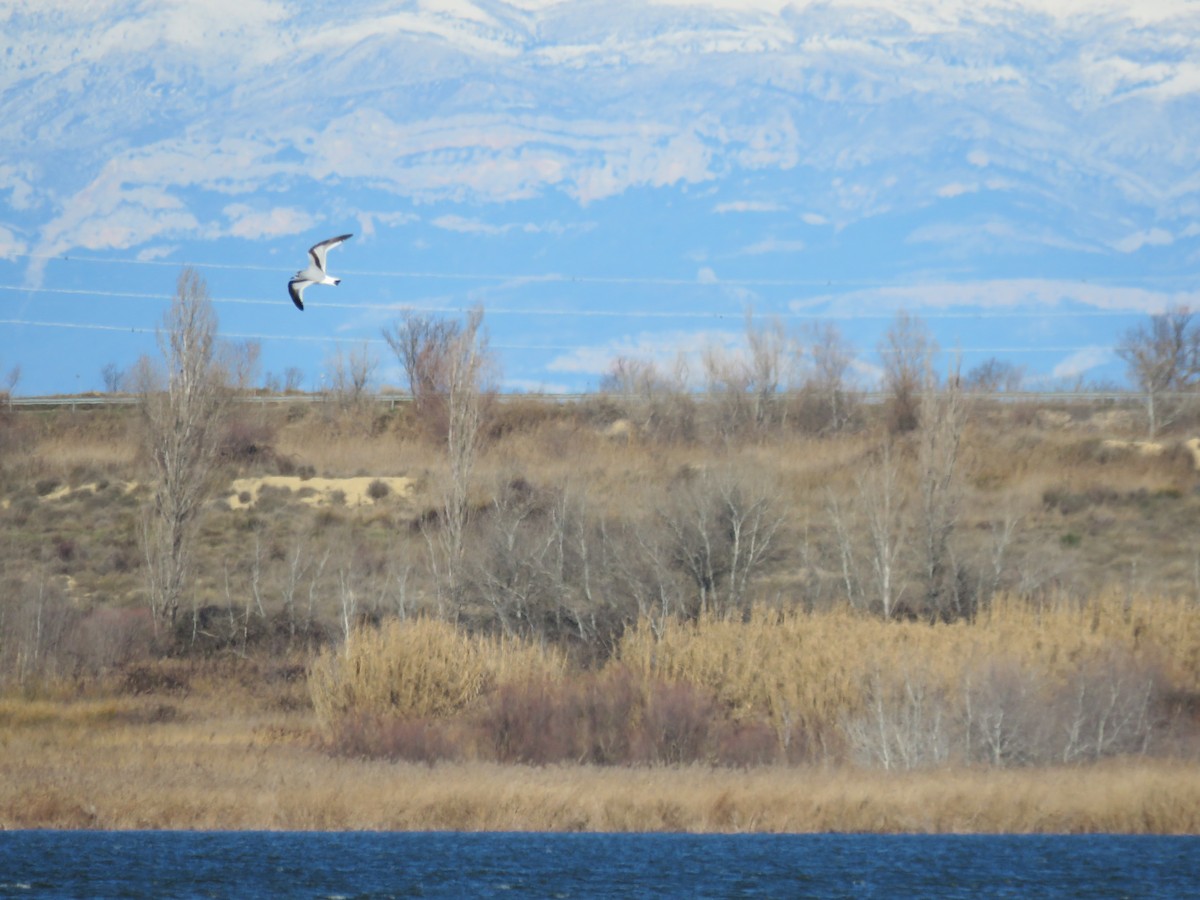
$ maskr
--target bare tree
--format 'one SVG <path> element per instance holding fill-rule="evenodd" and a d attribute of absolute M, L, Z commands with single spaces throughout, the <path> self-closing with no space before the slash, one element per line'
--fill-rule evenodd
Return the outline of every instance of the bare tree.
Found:
<path fill-rule="evenodd" d="M 12 404 L 12 399 L 15 393 L 15 389 L 21 378 L 21 366 L 18 364 L 12 367 L 6 375 L 4 379 L 4 388 L 0 392 L 6 400 L 8 406 L 11 410 Z"/>
<path fill-rule="evenodd" d="M 418 414 L 437 422 L 436 428 L 445 442 L 448 467 L 447 483 L 438 524 L 438 541 L 427 531 L 430 549 L 440 548 L 431 560 L 436 576 L 453 590 L 458 580 L 470 510 L 468 500 L 472 474 L 480 444 L 485 411 L 494 364 L 483 327 L 483 308 L 475 307 L 462 322 L 438 319 L 406 311 L 399 322 L 382 332 L 404 369 Z"/>
<path fill-rule="evenodd" d="M 300 368 L 293 366 L 288 366 L 284 371 L 283 391 L 286 393 L 292 393 L 298 391 L 303 381 L 303 372 Z"/>
<path fill-rule="evenodd" d="M 1153 439 L 1161 428 L 1172 423 L 1184 407 L 1186 402 L 1170 394 L 1193 393 L 1200 378 L 1200 327 L 1193 313 L 1183 306 L 1152 316 L 1150 322 L 1126 330 L 1115 350 L 1126 363 L 1130 377 L 1144 396 L 1149 436 Z"/>
<path fill-rule="evenodd" d="M 192 550 L 198 514 L 212 490 L 222 421 L 227 407 L 227 375 L 217 362 L 217 321 L 204 280 L 193 269 L 185 268 L 179 276 L 176 292 L 158 333 L 163 370 L 144 358 L 138 368 L 138 384 L 150 456 L 155 474 L 155 490 L 145 517 L 143 534 L 151 608 L 156 622 L 173 623 L 193 568 Z"/>
<path fill-rule="evenodd" d="M 448 377 L 446 398 L 447 418 L 446 444 L 450 471 L 450 482 L 445 501 L 446 525 L 450 538 L 450 557 L 453 562 L 461 561 L 464 536 L 469 512 L 468 499 L 471 478 L 480 444 L 483 419 L 486 383 L 492 363 L 487 345 L 487 335 L 482 331 L 483 307 L 475 307 L 468 315 L 459 334 L 449 346 Z"/>
<path fill-rule="evenodd" d="M 383 329 L 382 334 L 403 368 L 416 413 L 431 432 L 444 434 L 446 427 L 446 402 L 449 394 L 453 352 L 463 330 L 462 324 L 455 320 L 404 310 L 399 321 Z"/>
<path fill-rule="evenodd" d="M 938 390 L 930 373 L 926 378 L 925 398 L 920 407 L 917 458 L 917 483 L 919 495 L 919 530 L 922 553 L 926 611 L 933 615 L 962 614 L 961 601 L 951 541 L 957 524 L 962 496 L 960 461 L 960 448 L 966 421 L 966 405 L 959 375 L 960 362 L 956 357 L 943 388 Z"/>
<path fill-rule="evenodd" d="M 110 362 L 103 367 L 101 371 L 102 379 L 104 383 L 106 392 L 111 393 L 115 393 L 121 390 L 124 383 L 126 374 L 124 369 L 120 368 L 117 364 Z"/>
<path fill-rule="evenodd" d="M 806 328 L 804 337 L 808 345 L 807 357 L 809 369 L 805 379 L 805 393 L 813 395 L 817 408 L 817 429 L 838 432 L 847 426 L 853 412 L 853 402 L 847 374 L 854 357 L 854 350 L 845 340 L 837 326 L 831 323 L 812 323 Z"/>
<path fill-rule="evenodd" d="M 671 372 L 664 372 L 653 360 L 619 356 L 612 361 L 608 371 L 601 379 L 599 389 L 606 394 L 615 395 L 624 409 L 624 414 L 634 422 L 639 432 L 665 440 L 687 440 L 694 436 L 696 428 L 696 405 L 687 388 L 688 376 L 686 360 L 680 353 Z"/>
<path fill-rule="evenodd" d="M 892 616 L 904 593 L 905 584 L 901 574 L 901 565 L 908 538 L 906 523 L 906 499 L 898 464 L 889 442 L 885 442 L 879 463 L 858 481 L 858 493 L 866 520 L 868 543 L 868 569 L 873 598 L 884 618 Z"/>
<path fill-rule="evenodd" d="M 786 410 L 779 393 L 791 386 L 796 369 L 797 349 L 787 334 L 781 319 L 773 318 L 763 323 L 755 322 L 752 310 L 747 310 L 745 320 L 745 349 L 730 353 L 715 345 L 707 348 L 703 357 L 708 393 L 716 402 L 717 426 L 728 438 L 783 422 Z"/>
<path fill-rule="evenodd" d="M 218 347 L 218 365 L 226 372 L 227 386 L 233 390 L 241 392 L 251 390 L 257 378 L 261 363 L 261 343 L 254 339 L 237 342 L 222 341 Z"/>
<path fill-rule="evenodd" d="M 722 438 L 728 439 L 745 434 L 754 428 L 753 409 L 754 390 L 753 377 L 743 360 L 716 343 L 711 343 L 703 349 L 702 358 L 707 400 L 704 409 L 711 414 L 710 425 Z"/>
<path fill-rule="evenodd" d="M 750 376 L 750 385 L 753 395 L 753 422 L 760 428 L 770 423 L 783 421 L 785 412 L 779 393 L 791 387 L 794 380 L 799 350 L 788 335 L 781 319 L 774 317 L 761 324 L 754 321 L 752 310 L 746 310 L 745 335 L 748 353 L 747 366 Z"/>
<path fill-rule="evenodd" d="M 743 611 L 750 600 L 749 591 L 752 582 L 775 551 L 775 542 L 785 518 L 773 500 L 774 492 L 764 483 L 727 472 L 714 473 L 702 470 L 677 479 L 671 486 L 659 510 L 659 520 L 667 532 L 666 546 L 673 564 L 695 588 L 695 603 L 686 611 L 689 618 L 711 614 L 723 615 Z"/>
<path fill-rule="evenodd" d="M 908 513 L 910 493 L 891 439 L 887 437 L 881 446 L 878 457 L 855 480 L 855 493 L 844 506 L 833 491 L 828 492 L 828 507 L 833 525 L 847 598 L 853 605 L 875 610 L 886 619 L 894 615 L 908 587 L 909 567 L 905 565 L 912 537 L 911 518 Z"/>
<path fill-rule="evenodd" d="M 1025 376 L 1024 366 L 1018 366 L 1006 361 L 991 357 L 971 369 L 966 375 L 963 381 L 963 386 L 970 391 L 982 393 L 1011 392 L 1020 390 Z"/>
<path fill-rule="evenodd" d="M 652 360 L 643 359 L 622 355 L 612 360 L 607 371 L 600 380 L 599 391 L 615 395 L 627 401 L 635 398 L 648 399 L 656 392 L 666 387 L 666 380 Z"/>
<path fill-rule="evenodd" d="M 326 374 L 328 389 L 339 406 L 346 408 L 357 406 L 367 398 L 372 380 L 378 364 L 378 359 L 365 340 L 361 345 L 348 350 L 339 344 L 335 352 L 326 362 Z"/>
<path fill-rule="evenodd" d="M 911 431 L 918 427 L 920 412 L 920 394 L 932 366 L 932 358 L 937 349 L 937 344 L 922 321 L 902 310 L 897 315 L 878 347 L 883 369 L 883 388 L 889 396 L 889 427 L 895 434 Z"/>

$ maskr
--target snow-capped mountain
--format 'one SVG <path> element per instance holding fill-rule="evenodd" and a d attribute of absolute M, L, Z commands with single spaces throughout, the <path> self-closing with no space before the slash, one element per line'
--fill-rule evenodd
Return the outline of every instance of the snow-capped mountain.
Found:
<path fill-rule="evenodd" d="M 336 341 L 377 342 L 383 380 L 394 380 L 378 331 L 403 305 L 452 313 L 481 302 L 510 388 L 575 389 L 593 385 L 617 354 L 665 358 L 712 343 L 737 347 L 747 308 L 793 325 L 828 317 L 858 346 L 868 380 L 877 339 L 898 308 L 923 316 L 945 348 L 961 347 L 966 367 L 993 355 L 1026 367 L 1033 381 L 1121 375 L 1110 350 L 1121 330 L 1151 311 L 1200 301 L 1200 7 L 1187 0 L 1128 3 L 1057 0 L 851 2 L 455 0 L 355 5 L 248 0 L 74 3 L 18 0 L 0 11 L 0 143 L 0 367 L 22 365 L 21 393 L 95 388 L 105 362 L 127 363 L 153 347 L 152 333 L 181 264 L 200 265 L 227 333 L 261 340 L 266 369 L 302 366 L 313 384 Z M 291 309 L 285 283 L 315 241 L 349 231 L 356 237 L 336 251 L 342 286 L 311 290 L 303 316 Z"/>

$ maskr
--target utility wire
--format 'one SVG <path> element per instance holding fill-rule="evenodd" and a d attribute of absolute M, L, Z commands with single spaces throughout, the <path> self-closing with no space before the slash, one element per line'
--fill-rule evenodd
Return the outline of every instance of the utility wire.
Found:
<path fill-rule="evenodd" d="M 288 335 L 220 331 L 220 337 L 255 340 L 345 344 L 386 344 L 385 340 L 378 338 L 334 338 L 326 336 Z M 159 329 L 142 327 L 16 319 L 0 319 L 0 325 L 122 332 L 138 334 L 156 334 Z M 1098 344 L 1075 346 L 1005 347 L 957 347 L 941 348 L 937 351 L 942 354 L 961 352 L 980 353 L 1033 353 L 1052 352 L 1059 353 L 1104 348 Z M 493 348 L 511 350 L 524 350 L 567 351 L 579 349 L 586 345 L 533 345 L 490 343 Z"/>
<path fill-rule="evenodd" d="M 347 275 L 413 279 L 435 279 L 488 282 L 533 282 L 611 284 L 643 284 L 655 286 L 784 286 L 803 287 L 839 285 L 865 287 L 890 284 L 882 280 L 856 280 L 800 279 L 724 278 L 705 281 L 695 277 L 574 275 L 562 273 L 474 273 L 415 270 L 376 270 L 339 267 L 339 271 Z M 286 274 L 288 266 L 269 266 L 247 263 L 221 263 L 138 259 L 28 253 L 13 253 L 8 257 L 65 262 L 79 262 L 109 265 L 136 265 L 161 267 L 276 272 Z"/>
<path fill-rule="evenodd" d="M 347 275 L 411 279 L 433 279 L 486 282 L 533 282 L 667 286 L 738 287 L 742 286 L 813 287 L 895 287 L 895 279 L 777 278 L 738 278 L 718 277 L 708 280 L 693 276 L 687 277 L 621 275 L 589 275 L 554 272 L 528 273 L 478 273 L 419 270 L 379 270 L 338 267 Z M 8 259 L 22 259 L 100 264 L 244 271 L 276 272 L 285 278 L 290 268 L 286 265 L 265 265 L 250 263 L 229 263 L 132 258 L 26 252 L 9 253 Z M 1169 282 L 1188 281 L 1190 290 L 1195 290 L 1195 276 L 1158 275 L 1139 278 L 1143 282 Z M 1127 280 L 1093 276 L 1074 280 L 1092 284 L 1114 284 L 1127 285 Z"/>
<path fill-rule="evenodd" d="M 525 308 L 485 306 L 485 314 L 493 315 L 594 318 L 666 319 L 724 319 L 741 318 L 744 313 L 732 311 L 705 311 Z M 1104 318 L 1131 315 L 1132 311 L 1090 309 L 1086 310 L 1020 310 L 938 311 L 920 313 L 921 319 L 992 319 L 1025 318 L 1047 319 Z M 397 312 L 408 310 L 419 312 L 462 313 L 470 310 L 470 305 L 443 305 L 405 302 L 375 303 L 323 300 L 313 308 Z M 164 294 L 47 287 L 31 288 L 19 285 L 0 284 L 0 291 L 31 294 L 48 294 L 79 298 L 98 297 L 163 301 L 170 301 L 172 296 Z M 807 320 L 862 320 L 895 318 L 895 309 L 874 312 L 847 312 L 789 311 L 765 314 L 764 318 Z M 289 306 L 286 297 L 280 300 L 232 297 L 212 297 L 214 304 L 236 305 Z"/>

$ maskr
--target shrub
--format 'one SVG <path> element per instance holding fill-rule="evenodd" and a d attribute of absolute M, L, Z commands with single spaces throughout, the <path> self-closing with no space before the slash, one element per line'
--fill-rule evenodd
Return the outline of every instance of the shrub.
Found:
<path fill-rule="evenodd" d="M 577 760 L 579 747 L 578 721 L 572 713 L 575 706 L 573 691 L 544 680 L 501 685 L 491 697 L 481 719 L 482 732 L 488 747 L 496 760 L 503 763 L 544 764 Z"/>
<path fill-rule="evenodd" d="M 274 433 L 272 428 L 262 422 L 254 422 L 242 417 L 235 417 L 228 422 L 220 439 L 219 454 L 223 461 L 236 464 L 247 464 L 259 461 L 271 461 L 274 457 Z"/>
<path fill-rule="evenodd" d="M 124 671 L 121 682 L 121 689 L 125 694 L 137 695 L 166 693 L 173 694 L 186 694 L 190 688 L 190 677 L 173 661 L 159 661 L 133 665 Z"/>
<path fill-rule="evenodd" d="M 52 542 L 55 554 L 59 561 L 66 563 L 72 561 L 77 555 L 79 547 L 73 538 L 58 535 L 53 538 Z"/>
<path fill-rule="evenodd" d="M 465 711 L 490 687 L 501 681 L 536 675 L 545 677 L 562 673 L 564 660 L 551 650 L 502 641 L 473 638 L 440 621 L 423 619 L 391 621 L 378 628 L 361 628 L 353 631 L 343 647 L 323 650 L 310 669 L 309 682 L 317 717 L 327 727 L 344 716 L 363 713 L 409 719 L 446 717 Z"/>
<path fill-rule="evenodd" d="M 674 765 L 713 760 L 717 746 L 716 734 L 719 729 L 721 717 L 711 694 L 693 685 L 682 683 L 658 683 L 650 686 L 642 717 L 638 746 L 638 756 L 645 762 Z"/>
<path fill-rule="evenodd" d="M 387 483 L 379 479 L 375 479 L 368 485 L 367 492 L 368 497 L 375 501 L 385 498 L 390 492 L 390 488 Z"/>
<path fill-rule="evenodd" d="M 967 666 L 961 678 L 962 691 L 957 694 L 924 671 L 917 671 L 872 679 L 866 711 L 846 720 L 845 731 L 858 762 L 883 769 L 910 769 L 936 766 L 955 761 L 1001 767 L 1089 762 L 1113 756 L 1145 753 L 1158 732 L 1154 714 L 1161 691 L 1157 671 L 1114 646 L 1107 646 L 1084 661 L 1062 682 L 1038 667 L 1002 657 Z"/>
<path fill-rule="evenodd" d="M 380 758 L 432 764 L 440 761 L 461 759 L 460 752 L 443 722 L 424 719 L 404 719 L 388 716 L 350 715 L 339 720 L 326 745 L 329 750 L 338 755 L 359 758 Z"/>

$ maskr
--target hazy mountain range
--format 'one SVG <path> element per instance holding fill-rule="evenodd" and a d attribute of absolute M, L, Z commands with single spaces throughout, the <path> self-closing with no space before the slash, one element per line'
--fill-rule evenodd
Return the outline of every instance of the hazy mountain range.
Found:
<path fill-rule="evenodd" d="M 0 8 L 0 367 L 22 366 L 21 394 L 98 388 L 105 363 L 127 364 L 154 347 L 153 333 L 182 263 L 201 266 L 226 333 L 261 340 L 266 370 L 301 367 L 311 388 L 338 341 L 375 342 L 381 383 L 399 378 L 378 331 L 403 305 L 450 314 L 480 302 L 510 390 L 591 388 L 619 353 L 666 360 L 712 343 L 736 351 L 747 308 L 797 328 L 814 318 L 833 320 L 861 352 L 860 378 L 872 379 L 877 339 L 900 307 L 924 318 L 944 348 L 961 348 L 966 368 L 992 355 L 1025 367 L 1033 386 L 1123 375 L 1110 349 L 1124 327 L 1170 305 L 1200 303 L 1200 3 L 1015 0 L 1008 2 L 555 2 L 544 0 L 337 4 L 227 0 L 202 3 L 17 1 Z M 317 239 L 354 232 L 328 263 L 343 285 L 309 289 L 303 314 L 288 302 L 285 282 Z"/>

